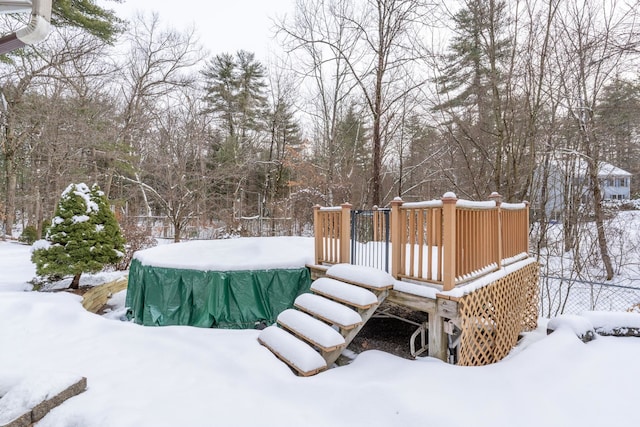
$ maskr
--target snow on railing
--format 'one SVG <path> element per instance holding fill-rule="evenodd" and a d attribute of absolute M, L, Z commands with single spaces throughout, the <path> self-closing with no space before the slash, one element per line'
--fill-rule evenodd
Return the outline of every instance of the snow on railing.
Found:
<path fill-rule="evenodd" d="M 488 201 L 471 201 L 457 198 L 454 193 L 448 192 L 439 200 L 405 203 L 398 197 L 391 202 L 391 272 L 394 277 L 442 285 L 444 290 L 450 290 L 455 286 L 489 273 L 528 256 L 528 203 L 502 203 L 500 194 L 493 193 Z M 350 223 L 351 205 L 345 204 L 338 207 L 322 208 L 317 205 L 314 209 L 314 219 L 316 250 L 316 264 L 349 263 Z"/>
<path fill-rule="evenodd" d="M 350 239 L 350 219 L 351 205 L 346 203 L 337 208 L 335 207 L 323 208 L 318 205 L 314 206 L 314 225 L 315 247 L 315 261 L 316 265 L 344 263 L 349 263 L 350 259 L 349 247 Z"/>

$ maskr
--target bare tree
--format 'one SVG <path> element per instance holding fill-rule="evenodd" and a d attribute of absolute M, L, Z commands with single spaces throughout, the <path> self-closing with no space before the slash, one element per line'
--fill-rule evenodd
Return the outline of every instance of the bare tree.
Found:
<path fill-rule="evenodd" d="M 64 97 L 72 93 L 72 86 L 67 74 L 69 69 L 85 61 L 89 61 L 104 50 L 104 43 L 77 30 L 68 29 L 54 32 L 46 42 L 12 55 L 11 60 L 2 64 L 0 95 L 1 99 L 2 133 L 0 139 L 0 148 L 3 156 L 5 191 L 5 215 L 4 228 L 6 234 L 11 234 L 14 223 L 17 205 L 16 194 L 18 176 L 23 166 L 26 153 L 33 149 L 34 144 L 40 143 L 43 123 L 48 120 L 46 112 L 34 110 L 33 101 L 51 91 L 52 86 L 58 89 L 55 94 Z M 36 108 L 48 107 L 54 109 L 52 104 L 45 102 Z"/>
<path fill-rule="evenodd" d="M 133 167 L 134 180 L 138 181 L 140 164 L 134 164 L 144 160 L 147 148 L 145 145 L 151 125 L 153 114 L 172 91 L 193 84 L 195 80 L 194 73 L 190 70 L 203 59 L 201 48 L 198 46 L 194 31 L 181 32 L 163 29 L 158 15 L 154 14 L 150 16 L 138 15 L 131 24 L 131 29 L 127 34 L 125 40 L 129 47 L 124 61 L 120 66 L 121 74 L 114 87 L 118 92 L 118 98 L 122 101 L 119 132 L 116 145 L 121 149 L 113 151 L 112 157 L 108 159 L 107 176 L 104 191 L 108 196 L 111 190 L 113 174 L 117 171 L 121 174 L 125 171 L 131 172 Z M 146 202 L 146 189 L 141 185 L 140 190 L 143 198 Z"/>
<path fill-rule="evenodd" d="M 205 192 L 206 176 L 203 175 L 203 159 L 208 127 L 205 116 L 200 113 L 204 107 L 200 101 L 200 93 L 192 89 L 183 88 L 172 93 L 172 99 L 160 98 L 161 103 L 167 106 L 161 111 L 156 111 L 152 118 L 150 134 L 146 138 L 145 156 L 141 158 L 140 169 L 132 178 L 124 176 L 122 178 L 144 189 L 145 193 L 150 195 L 149 208 L 156 206 L 158 211 L 165 215 L 172 224 L 174 232 L 174 241 L 181 241 L 186 226 L 204 212 L 199 212 L 198 200 Z"/>
<path fill-rule="evenodd" d="M 598 119 L 595 113 L 597 104 L 607 83 L 626 68 L 626 60 L 636 55 L 635 49 L 640 41 L 640 34 L 638 27 L 638 3 L 581 1 L 568 3 L 562 13 L 558 15 L 559 35 L 556 58 L 558 69 L 560 73 L 560 82 L 569 115 L 575 121 L 579 140 L 579 154 L 586 167 L 587 176 L 597 233 L 599 250 L 606 273 L 606 280 L 612 280 L 614 271 L 609 252 L 605 230 L 602 202 L 603 196 L 599 177 L 602 148 L 603 144 L 598 131 Z"/>
<path fill-rule="evenodd" d="M 284 37 L 285 48 L 295 56 L 295 61 L 302 66 L 291 67 L 297 72 L 301 82 L 310 81 L 310 111 L 311 121 L 316 129 L 315 133 L 317 140 L 315 165 L 324 179 L 324 191 L 327 196 L 327 203 L 332 205 L 346 200 L 334 200 L 334 190 L 337 180 L 341 181 L 340 177 L 335 174 L 340 162 L 338 158 L 338 123 L 354 86 L 353 78 L 350 73 L 347 62 L 351 61 L 355 62 L 358 55 L 356 50 L 357 39 L 350 29 L 349 20 L 345 18 L 352 14 L 353 4 L 342 1 L 316 1 L 302 0 L 297 2 L 293 20 L 279 23 L 279 31 Z"/>
<path fill-rule="evenodd" d="M 396 83 L 408 74 L 410 67 L 422 54 L 411 41 L 419 41 L 417 25 L 424 25 L 424 3 L 416 0 L 367 0 L 348 8 L 346 2 L 321 3 L 317 9 L 303 9 L 306 22 L 316 22 L 323 25 L 315 25 L 318 31 L 301 31 L 302 26 L 298 24 L 297 31 L 282 27 L 295 41 L 298 48 L 305 48 L 316 56 L 312 63 L 317 71 L 322 59 L 317 53 L 323 51 L 316 46 L 325 46 L 334 58 L 340 58 L 335 63 L 337 67 L 346 67 L 354 85 L 358 87 L 371 118 L 372 166 L 370 178 L 371 203 L 381 205 L 382 174 L 385 127 L 389 122 L 384 117 L 392 113 L 392 107 L 408 93 L 419 87 L 425 82 L 417 77 L 412 85 L 399 87 Z M 336 68 L 336 73 L 332 75 L 334 87 L 344 88 L 345 79 L 344 68 Z M 335 91 L 331 102 L 340 102 Z M 336 29 L 340 31 L 326 32 L 325 28 Z M 327 107 L 333 104 L 324 102 Z"/>

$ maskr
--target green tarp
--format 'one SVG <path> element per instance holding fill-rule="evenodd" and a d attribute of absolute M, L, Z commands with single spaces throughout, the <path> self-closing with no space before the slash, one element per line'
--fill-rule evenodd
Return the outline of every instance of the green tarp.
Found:
<path fill-rule="evenodd" d="M 274 323 L 279 313 L 292 306 L 296 296 L 309 291 L 311 282 L 308 268 L 247 271 L 202 271 L 156 267 L 144 265 L 134 258 L 130 267 L 126 304 L 131 310 L 130 315 L 136 323 L 155 326 L 178 325 L 239 329 L 255 327 L 257 322 Z"/>

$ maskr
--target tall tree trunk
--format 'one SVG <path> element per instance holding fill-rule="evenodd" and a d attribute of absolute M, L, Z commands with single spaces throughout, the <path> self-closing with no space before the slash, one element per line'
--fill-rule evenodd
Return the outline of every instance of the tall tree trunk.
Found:
<path fill-rule="evenodd" d="M 602 193 L 598 176 L 599 172 L 599 163 L 601 144 L 594 131 L 593 116 L 593 109 L 582 108 L 582 103 L 579 117 L 580 129 L 582 136 L 587 165 L 587 171 L 589 176 L 591 195 L 593 198 L 594 214 L 599 248 L 602 261 L 604 265 L 606 273 L 606 280 L 612 280 L 614 275 L 612 263 L 609 253 L 607 241 L 604 226 L 604 212 L 602 206 Z"/>
<path fill-rule="evenodd" d="M 383 19 L 379 19 L 378 24 L 378 44 L 376 74 L 373 112 L 373 159 L 372 182 L 372 206 L 381 206 L 381 179 L 382 159 L 381 128 L 382 101 L 383 79 L 385 71 L 385 56 L 387 52 L 384 45 L 385 40 L 384 27 L 385 23 Z"/>
<path fill-rule="evenodd" d="M 6 192 L 5 221 L 5 235 L 11 237 L 15 219 L 17 178 L 16 173 L 13 155 L 6 154 L 5 159 Z"/>
<path fill-rule="evenodd" d="M 380 118 L 378 114 L 375 114 L 373 126 L 373 160 L 372 183 L 372 205 L 381 206 L 381 146 L 380 123 Z"/>
<path fill-rule="evenodd" d="M 36 235 L 37 239 L 42 239 L 42 216 L 43 218 L 42 209 L 42 203 L 41 199 L 39 181 L 39 177 L 36 177 L 35 184 L 35 188 L 34 190 L 35 194 L 35 198 L 34 217 L 36 222 L 35 227 L 36 225 Z"/>
<path fill-rule="evenodd" d="M 602 192 L 600 187 L 600 183 L 598 179 L 598 165 L 589 157 L 588 165 L 591 184 L 592 195 L 594 204 L 594 215 L 595 219 L 598 242 L 602 261 L 605 267 L 606 275 L 606 280 L 612 280 L 614 275 L 612 263 L 608 249 L 608 245 L 604 228 L 604 212 L 602 206 Z"/>
<path fill-rule="evenodd" d="M 177 222 L 174 222 L 174 243 L 177 243 L 181 241 L 181 229 L 182 227 L 179 221 L 175 221 Z"/>

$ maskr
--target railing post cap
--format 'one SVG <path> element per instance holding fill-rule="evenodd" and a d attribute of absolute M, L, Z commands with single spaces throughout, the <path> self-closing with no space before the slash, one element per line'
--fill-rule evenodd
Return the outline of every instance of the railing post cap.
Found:
<path fill-rule="evenodd" d="M 399 206 L 403 204 L 404 203 L 401 197 L 397 196 L 390 202 L 391 206 Z"/>
<path fill-rule="evenodd" d="M 313 207 L 314 210 L 318 210 L 322 208 L 321 207 L 319 204 L 315 204 Z"/>
<path fill-rule="evenodd" d="M 353 206 L 350 203 L 346 202 L 340 205 L 343 209 L 349 208 L 347 209 L 349 209 Z"/>
<path fill-rule="evenodd" d="M 498 207 L 499 206 L 500 206 L 502 202 L 502 196 L 497 192 L 493 192 L 489 195 L 489 199 L 494 201 Z"/>
<path fill-rule="evenodd" d="M 456 194 L 453 192 L 448 192 L 444 193 L 441 199 L 444 202 L 449 202 L 447 203 L 455 202 L 458 200 Z"/>

